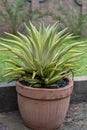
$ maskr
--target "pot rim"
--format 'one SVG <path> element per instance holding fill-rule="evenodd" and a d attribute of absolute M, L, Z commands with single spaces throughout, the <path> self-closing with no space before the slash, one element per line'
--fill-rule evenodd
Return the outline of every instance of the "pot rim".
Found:
<path fill-rule="evenodd" d="M 50 100 L 62 99 L 70 96 L 72 92 L 73 86 L 73 80 L 69 79 L 67 80 L 69 80 L 69 84 L 62 88 L 51 89 L 41 88 L 36 88 L 28 87 L 24 85 L 21 84 L 21 82 L 20 84 L 18 80 L 16 83 L 16 90 L 18 94 L 19 95 L 20 95 L 27 98 L 43 100 L 48 100 L 52 99 Z"/>

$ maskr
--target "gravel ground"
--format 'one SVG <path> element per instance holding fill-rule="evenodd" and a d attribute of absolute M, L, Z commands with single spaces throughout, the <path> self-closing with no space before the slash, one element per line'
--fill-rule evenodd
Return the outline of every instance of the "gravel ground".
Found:
<path fill-rule="evenodd" d="M 68 112 L 65 120 L 61 127 L 58 129 L 56 130 L 87 130 L 87 103 L 80 103 L 78 104 L 74 104 L 70 105 L 69 110 Z M 0 114 L 0 130 L 30 130 L 29 128 L 25 127 L 23 123 L 19 114 L 19 112 L 15 111 L 16 112 L 1 113 Z"/>

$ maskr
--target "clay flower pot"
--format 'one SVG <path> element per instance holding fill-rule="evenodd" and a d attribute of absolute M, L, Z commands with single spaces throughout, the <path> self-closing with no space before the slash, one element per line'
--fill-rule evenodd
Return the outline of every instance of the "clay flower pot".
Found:
<path fill-rule="evenodd" d="M 70 98 L 70 96 L 72 92 L 73 85 L 73 81 L 69 79 L 69 84 L 63 88 L 55 89 L 50 89 L 36 88 L 28 87 L 23 85 L 17 81 L 17 85 L 16 89 L 18 94 L 18 103 L 20 112 L 23 120 L 25 124 L 25 125 L 34 130 L 54 130 L 59 127 L 63 122 L 68 109 Z"/>

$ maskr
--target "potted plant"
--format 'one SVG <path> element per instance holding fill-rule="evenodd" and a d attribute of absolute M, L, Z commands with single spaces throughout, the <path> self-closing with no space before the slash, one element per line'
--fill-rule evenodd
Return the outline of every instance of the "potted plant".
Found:
<path fill-rule="evenodd" d="M 65 33 L 67 29 L 61 30 L 63 31 L 58 32 L 58 28 L 57 23 L 51 26 L 45 27 L 44 24 L 40 24 L 39 31 L 34 27 L 32 23 L 31 22 L 28 28 L 25 24 L 28 34 L 27 36 L 26 36 L 18 32 L 18 36 L 12 35 L 14 34 L 6 33 L 8 38 L 0 38 L 0 46 L 2 46 L 5 48 L 1 50 L 4 51 L 8 51 L 11 55 L 10 59 L 6 59 L 5 62 L 7 62 L 10 66 L 4 70 L 7 72 L 3 75 L 6 76 L 10 76 L 12 80 L 15 79 L 16 81 L 16 87 L 18 98 L 18 103 L 20 112 L 23 120 L 26 125 L 34 130 L 54 130 L 59 127 L 62 123 L 64 119 L 69 106 L 70 96 L 72 92 L 73 87 L 73 83 L 72 79 L 68 78 L 68 76 L 71 76 L 76 66 L 77 57 L 83 54 L 83 53 L 78 50 L 77 48 L 84 45 L 83 42 L 76 42 L 72 39 L 74 38 L 72 34 L 67 34 Z"/>

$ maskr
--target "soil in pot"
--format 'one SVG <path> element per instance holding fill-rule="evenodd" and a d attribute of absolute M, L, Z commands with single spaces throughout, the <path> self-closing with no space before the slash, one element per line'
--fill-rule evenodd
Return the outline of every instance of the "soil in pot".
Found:
<path fill-rule="evenodd" d="M 57 80 L 59 81 L 55 82 L 55 84 L 49 85 L 42 85 L 41 89 L 42 88 L 48 88 L 46 89 L 50 88 L 49 89 L 62 88 L 68 85 L 69 81 L 66 79 L 60 79 L 62 80 Z M 30 86 L 30 83 L 26 82 L 27 81 L 20 80 L 19 82 L 24 85 L 26 86 Z"/>

